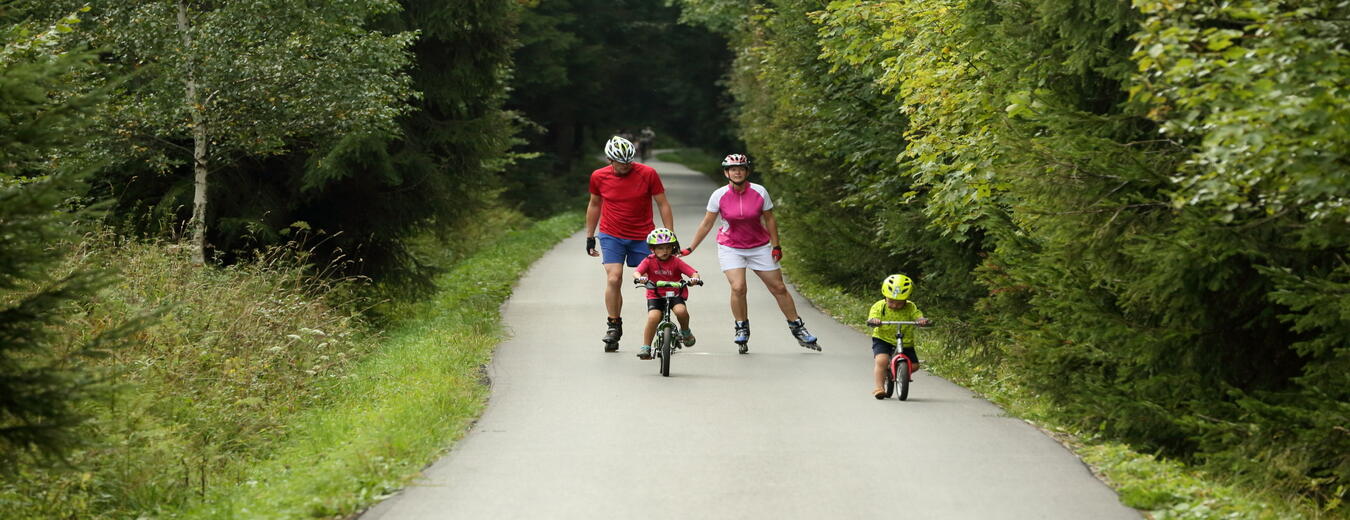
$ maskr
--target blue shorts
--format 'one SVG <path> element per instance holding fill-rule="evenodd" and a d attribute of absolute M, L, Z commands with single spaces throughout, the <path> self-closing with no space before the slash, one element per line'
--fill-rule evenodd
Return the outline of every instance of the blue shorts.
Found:
<path fill-rule="evenodd" d="M 615 237 L 602 233 L 597 233 L 598 242 L 602 255 L 602 263 L 606 264 L 617 263 L 625 263 L 629 267 L 637 267 L 641 261 L 651 254 L 649 247 L 644 240 L 632 240 Z"/>

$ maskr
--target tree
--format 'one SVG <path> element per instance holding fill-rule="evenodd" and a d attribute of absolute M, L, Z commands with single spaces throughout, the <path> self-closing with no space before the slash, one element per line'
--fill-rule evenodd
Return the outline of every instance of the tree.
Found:
<path fill-rule="evenodd" d="M 195 262 L 205 262 L 213 171 L 247 160 L 257 161 L 285 154 L 294 148 L 330 146 L 340 137 L 355 135 L 390 136 L 398 134 L 397 118 L 408 111 L 407 100 L 414 95 L 404 69 L 410 61 L 406 50 L 415 35 L 410 33 L 383 34 L 365 27 L 374 17 L 399 9 L 394 0 L 364 0 L 320 4 L 295 0 L 263 0 L 247 2 L 199 0 L 94 2 L 89 27 L 90 45 L 108 49 L 108 59 L 122 69 L 138 71 L 133 81 L 118 89 L 105 116 L 106 137 L 96 144 L 95 158 L 112 162 L 143 161 L 163 175 L 189 163 L 194 176 L 191 227 Z M 68 8 L 83 1 L 70 0 L 46 9 Z"/>
<path fill-rule="evenodd" d="M 89 52 L 52 52 L 80 19 L 73 13 L 46 27 L 4 23 L 0 38 L 0 161 L 0 311 L 0 467 L 2 472 L 15 467 L 15 459 L 25 453 L 58 456 L 79 441 L 73 429 L 83 421 L 79 403 L 103 390 L 102 375 L 86 367 L 82 361 L 113 348 L 138 326 L 133 321 L 83 340 L 64 337 L 52 331 L 72 310 L 72 305 L 108 284 L 109 274 L 85 270 L 64 274 L 62 266 L 68 259 L 51 253 L 79 238 L 79 220 L 92 216 L 89 211 L 70 210 L 66 202 L 77 193 L 78 172 L 66 169 L 60 159 L 77 145 L 91 124 L 89 116 L 102 98 L 99 94 L 77 95 L 69 90 L 71 76 L 97 68 Z"/>

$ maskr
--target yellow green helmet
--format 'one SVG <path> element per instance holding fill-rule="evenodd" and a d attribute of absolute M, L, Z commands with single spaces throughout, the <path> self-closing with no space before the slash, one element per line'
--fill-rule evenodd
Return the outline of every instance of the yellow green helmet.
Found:
<path fill-rule="evenodd" d="M 883 296 L 886 298 L 896 300 L 907 300 L 912 292 L 913 286 L 912 280 L 908 277 L 902 274 L 894 274 L 887 277 L 882 283 L 881 287 Z"/>

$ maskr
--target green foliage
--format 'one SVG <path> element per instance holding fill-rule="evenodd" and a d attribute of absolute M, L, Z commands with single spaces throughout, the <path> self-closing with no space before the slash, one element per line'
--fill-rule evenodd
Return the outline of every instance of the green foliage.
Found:
<path fill-rule="evenodd" d="M 89 115 L 102 99 L 98 95 L 76 96 L 65 84 L 69 77 L 91 68 L 93 56 L 86 52 L 59 52 L 52 50 L 80 19 L 68 14 L 50 26 L 4 23 L 0 51 L 0 176 L 0 469 L 0 474 L 13 475 L 21 461 L 63 456 L 83 443 L 77 428 L 86 421 L 85 402 L 107 391 L 106 374 L 91 367 L 91 361 L 119 347 L 140 323 L 123 315 L 70 335 L 57 334 L 53 329 L 80 313 L 78 303 L 113 281 L 108 269 L 63 269 L 64 256 L 52 246 L 77 240 L 82 220 L 95 217 L 94 211 L 71 209 L 66 202 L 78 191 L 79 172 L 59 164 L 59 151 L 77 144 L 89 126 Z"/>
<path fill-rule="evenodd" d="M 48 467 L 21 465 L 17 477 L 0 483 L 0 504 L 23 517 L 117 517 L 172 510 L 196 499 L 204 489 L 233 484 L 241 465 L 268 455 L 299 411 L 323 404 L 325 390 L 350 373 L 351 366 L 373 348 L 375 338 L 364 336 L 353 303 L 347 302 L 351 280 L 334 285 L 319 284 L 293 250 L 276 250 L 270 255 L 218 270 L 202 270 L 191 263 L 188 249 L 180 244 L 127 243 L 103 233 L 83 243 L 64 246 L 78 249 L 77 269 L 105 269 L 115 266 L 122 272 L 121 280 L 82 302 L 81 311 L 50 330 L 57 337 L 79 338 L 125 316 L 159 308 L 167 309 L 158 322 L 136 333 L 133 343 L 97 363 L 100 369 L 119 373 L 117 393 L 84 404 L 91 421 L 77 431 L 85 447 L 70 454 L 67 465 Z"/>
<path fill-rule="evenodd" d="M 1072 425 L 1319 503 L 1341 511 L 1350 470 L 1350 439 L 1342 425 L 1350 420 L 1348 219 L 1345 213 L 1347 129 L 1347 6 L 1342 2 L 1135 3 L 1066 0 L 896 2 L 775 0 L 738 7 L 715 0 L 684 0 L 690 18 L 732 20 L 738 59 L 731 82 L 743 136 L 784 206 L 782 225 L 804 268 L 859 295 L 890 271 L 915 275 L 939 308 L 974 329 L 969 350 L 976 365 L 1028 377 L 1022 383 Z"/>
<path fill-rule="evenodd" d="M 362 275 L 424 289 L 435 270 L 405 247 L 410 238 L 426 231 L 448 234 L 499 196 L 499 175 L 512 161 L 506 152 L 517 129 L 512 115 L 502 110 L 520 5 L 514 2 L 439 2 L 367 0 L 316 5 L 288 0 L 260 2 L 185 2 L 191 46 L 185 46 L 174 2 L 93 2 L 89 22 L 77 35 L 104 48 L 108 70 L 134 70 L 133 79 L 119 86 L 117 101 L 101 118 L 104 136 L 83 154 L 110 161 L 95 179 L 90 197 L 115 201 L 116 221 L 128 230 L 176 235 L 192 209 L 192 125 L 186 124 L 196 107 L 202 111 L 210 145 L 209 241 L 219 259 L 227 263 L 249 257 L 253 251 L 285 243 L 301 228 L 323 233 L 324 241 L 310 244 L 317 264 L 341 266 L 341 275 Z M 200 84 L 200 104 L 185 103 L 184 81 L 191 76 Z M 107 70 L 79 78 L 82 87 L 101 82 Z M 57 8 L 29 1 L 37 10 Z"/>

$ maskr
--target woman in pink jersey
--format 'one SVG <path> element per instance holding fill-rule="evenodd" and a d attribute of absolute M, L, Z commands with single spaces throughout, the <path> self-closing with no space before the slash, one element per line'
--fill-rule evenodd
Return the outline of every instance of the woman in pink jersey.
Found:
<path fill-rule="evenodd" d="M 791 333 L 803 347 L 819 351 L 817 339 L 807 331 L 786 288 L 778 263 L 782 256 L 776 221 L 772 213 L 773 203 L 766 189 L 761 185 L 748 182 L 750 161 L 742 154 L 730 154 L 722 162 L 723 171 L 730 183 L 715 191 L 709 199 L 706 214 L 698 229 L 690 246 L 681 253 L 687 255 L 694 251 L 719 219 L 723 222 L 717 234 L 719 263 L 731 287 L 731 303 L 735 332 L 734 341 L 743 355 L 748 352 L 749 327 L 746 297 L 746 270 L 752 270 L 762 280 L 776 300 L 787 322 Z"/>

